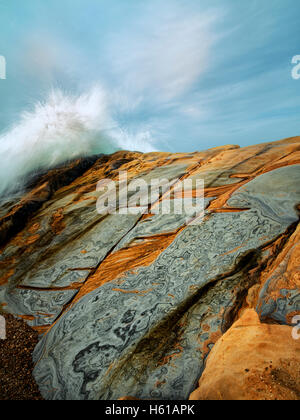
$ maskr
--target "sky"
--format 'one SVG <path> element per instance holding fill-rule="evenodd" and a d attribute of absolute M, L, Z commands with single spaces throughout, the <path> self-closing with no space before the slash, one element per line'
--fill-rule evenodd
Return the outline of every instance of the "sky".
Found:
<path fill-rule="evenodd" d="M 292 79 L 292 58 L 300 53 L 300 5 L 299 0 L 156 0 L 0 0 L 0 55 L 6 57 L 6 80 L 0 80 L 0 133 L 6 133 L 17 125 L 25 111 L 32 110 L 37 102 L 46 103 L 52 89 L 59 90 L 64 94 L 75 97 L 98 87 L 104 92 L 109 119 L 129 141 L 121 143 L 133 149 L 151 149 L 174 152 L 190 152 L 228 144 L 250 145 L 300 135 L 300 80 Z"/>

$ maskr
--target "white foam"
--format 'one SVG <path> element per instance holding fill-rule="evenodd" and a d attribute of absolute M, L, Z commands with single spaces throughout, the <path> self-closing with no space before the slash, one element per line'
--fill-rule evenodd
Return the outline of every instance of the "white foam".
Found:
<path fill-rule="evenodd" d="M 132 136 L 120 129 L 110 116 L 107 96 L 103 89 L 98 86 L 87 93 L 79 96 L 66 95 L 59 91 L 52 91 L 47 101 L 43 103 L 37 103 L 32 111 L 23 114 L 19 123 L 9 131 L 0 137 L 0 155 L 1 159 L 0 174 L 0 194 L 6 191 L 20 188 L 27 174 L 38 170 L 51 168 L 73 158 L 87 156 L 98 153 L 111 153 L 119 149 L 127 149 L 145 151 L 153 150 L 148 133 L 142 133 Z"/>

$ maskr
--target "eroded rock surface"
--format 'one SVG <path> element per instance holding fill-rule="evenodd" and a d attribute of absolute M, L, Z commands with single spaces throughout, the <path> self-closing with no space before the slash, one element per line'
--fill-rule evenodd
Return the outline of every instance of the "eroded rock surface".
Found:
<path fill-rule="evenodd" d="M 4 310 L 24 319 L 41 334 L 41 340 L 34 353 L 36 380 L 44 397 L 50 399 L 118 399 L 125 395 L 143 399 L 187 399 L 196 387 L 211 349 L 247 308 L 254 308 L 263 323 L 292 326 L 296 315 L 300 315 L 299 268 L 300 137 L 244 148 L 229 146 L 188 154 L 118 152 L 113 155 L 81 160 L 49 173 L 34 181 L 20 201 L 18 196 L 2 202 L 0 213 L 0 301 Z M 170 182 L 169 191 L 163 191 L 159 200 L 149 205 L 151 214 L 101 215 L 96 212 L 96 202 L 103 193 L 95 190 L 99 180 L 106 178 L 119 181 L 119 172 L 128 172 L 129 180 L 165 179 Z M 205 181 L 205 214 L 202 223 L 189 225 L 185 214 L 160 215 L 157 209 L 170 195 L 173 203 L 186 200 L 176 189 L 176 179 Z M 36 197 L 37 205 L 31 206 L 32 197 Z M 57 177 L 60 170 L 69 175 Z M 26 214 L 20 223 L 18 214 Z"/>
<path fill-rule="evenodd" d="M 208 358 L 206 368 L 199 383 L 199 387 L 191 396 L 190 400 L 300 400 L 300 383 L 299 379 L 300 365 L 300 341 L 293 339 L 292 328 L 288 326 L 261 323 L 256 312 L 248 309 L 244 314 L 224 335 L 215 345 Z"/>

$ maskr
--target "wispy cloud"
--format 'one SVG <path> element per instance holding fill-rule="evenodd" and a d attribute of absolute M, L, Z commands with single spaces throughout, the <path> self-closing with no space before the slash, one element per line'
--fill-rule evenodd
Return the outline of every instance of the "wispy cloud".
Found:
<path fill-rule="evenodd" d="M 152 98 L 155 97 L 156 102 L 169 102 L 185 94 L 198 82 L 201 75 L 207 71 L 212 47 L 216 37 L 213 29 L 221 12 L 201 12 L 190 7 L 180 5 L 176 2 L 168 2 L 162 8 L 146 7 L 137 18 L 137 22 L 131 27 L 119 32 L 110 38 L 107 48 L 111 70 L 121 82 L 123 88 L 136 97 L 142 94 Z"/>
<path fill-rule="evenodd" d="M 22 4 L 17 0 L 10 0 L 1 10 L 1 53 L 6 56 L 9 64 L 8 79 L 1 84 L 0 107 L 0 129 L 8 122 L 15 122 L 20 111 L 27 108 L 29 103 L 44 99 L 53 85 L 77 96 L 98 83 L 105 88 L 109 113 L 117 124 L 119 136 L 127 139 L 126 144 L 149 144 L 163 150 L 184 151 L 207 148 L 227 143 L 247 144 L 296 134 L 300 132 L 299 112 L 300 106 L 300 82 L 291 78 L 291 58 L 299 53 L 300 38 L 299 25 L 300 13 L 299 0 L 283 0 L 240 2 L 229 0 L 117 0 L 110 2 L 91 0 L 86 4 L 79 0 L 69 0 L 62 3 L 58 0 L 52 0 L 51 7 L 43 0 L 28 0 Z"/>

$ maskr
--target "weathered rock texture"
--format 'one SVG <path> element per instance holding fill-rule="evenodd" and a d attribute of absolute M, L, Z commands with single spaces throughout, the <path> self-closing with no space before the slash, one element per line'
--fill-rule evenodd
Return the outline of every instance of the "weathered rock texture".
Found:
<path fill-rule="evenodd" d="M 300 342 L 293 339 L 292 327 L 282 325 L 262 324 L 256 312 L 248 309 L 241 319 L 236 322 L 215 345 L 208 358 L 205 370 L 201 378 L 198 389 L 192 394 L 190 399 L 204 400 L 300 400 L 300 382 L 299 378 L 300 368 Z"/>
<path fill-rule="evenodd" d="M 34 354 L 36 380 L 44 397 L 50 399 L 118 399 L 125 395 L 143 399 L 187 399 L 195 389 L 204 369 L 207 357 L 217 341 L 224 335 L 247 308 L 254 308 L 263 323 L 259 330 L 262 336 L 266 328 L 291 328 L 295 316 L 300 314 L 299 271 L 300 137 L 241 149 L 237 146 L 229 146 L 188 154 L 118 152 L 113 155 L 77 161 L 32 180 L 22 198 L 17 195 L 3 201 L 0 211 L 0 301 L 4 310 L 25 319 L 42 336 Z M 95 202 L 103 192 L 96 191 L 97 182 L 104 178 L 118 180 L 120 171 L 127 171 L 129 180 L 140 179 L 205 179 L 205 217 L 200 225 L 186 225 L 186 215 L 175 214 L 161 215 L 155 210 L 159 203 L 153 204 L 148 215 L 98 215 Z M 290 380 L 296 386 L 284 395 L 291 398 L 298 397 L 299 371 Z M 223 397 L 244 398 L 236 389 Z M 174 186 L 173 200 L 184 200 Z M 274 343 L 274 358 L 280 365 L 280 356 Z M 274 387 L 274 398 L 282 396 L 281 389 Z M 200 396 L 214 397 L 205 387 Z M 245 355 L 245 370 L 248 363 L 246 349 L 241 347 Z M 253 352 L 260 347 L 253 338 Z M 289 346 L 288 333 L 281 336 Z M 243 363 L 239 361 L 232 371 L 241 368 Z M 160 203 L 168 197 L 166 193 L 160 197 Z M 234 354 L 228 361 L 235 364 Z M 286 369 L 283 375 L 289 375 L 290 370 Z M 260 397 L 254 392 L 249 397 Z"/>

